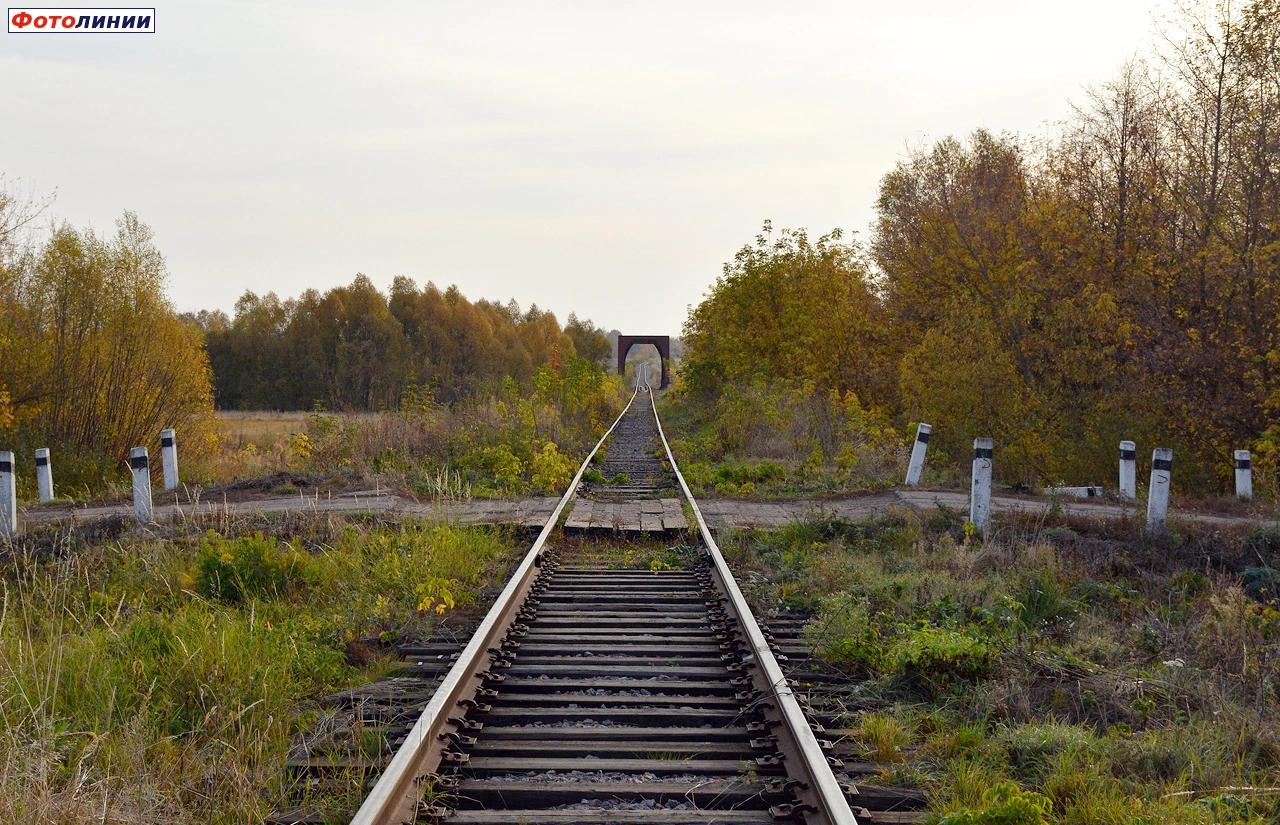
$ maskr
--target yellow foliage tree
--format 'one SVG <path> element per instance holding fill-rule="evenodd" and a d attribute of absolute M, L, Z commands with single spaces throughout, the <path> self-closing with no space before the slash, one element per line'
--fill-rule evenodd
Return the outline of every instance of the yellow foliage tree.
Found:
<path fill-rule="evenodd" d="M 177 316 L 165 295 L 166 267 L 149 228 L 132 213 L 123 214 L 111 239 L 62 224 L 43 245 L 9 261 L 0 272 L 0 382 L 9 392 L 7 439 L 25 450 L 48 445 L 59 453 L 59 478 L 70 484 L 94 483 L 95 477 L 76 478 L 77 472 L 101 476 L 133 446 L 155 444 L 161 428 L 178 428 L 185 453 L 195 459 L 213 447 L 214 429 L 210 373 L 199 330 Z"/>

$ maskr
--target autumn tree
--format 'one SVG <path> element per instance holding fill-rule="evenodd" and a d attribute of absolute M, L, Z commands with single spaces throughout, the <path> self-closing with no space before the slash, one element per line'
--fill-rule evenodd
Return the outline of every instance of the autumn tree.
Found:
<path fill-rule="evenodd" d="M 109 462 L 121 459 L 130 447 L 155 443 L 161 428 L 173 427 L 182 431 L 185 448 L 196 458 L 212 446 L 213 431 L 210 374 L 199 330 L 177 316 L 165 295 L 167 271 L 151 232 L 134 214 L 125 212 L 110 239 L 63 224 L 53 230 L 47 241 L 4 267 L 0 299 L 4 335 L 0 340 L 0 385 L 7 388 L 12 409 L 5 440 L 27 451 L 38 446 L 50 446 L 61 454 L 60 477 L 73 484 L 81 467 L 90 475 L 110 472 L 109 465 L 93 464 L 94 456 Z"/>
<path fill-rule="evenodd" d="M 821 388 L 854 391 L 862 398 L 885 404 L 893 395 L 892 370 L 881 357 L 887 333 L 869 283 L 868 273 L 860 248 L 835 231 L 812 242 L 804 231 L 785 230 L 775 233 L 767 222 L 753 244 L 744 246 L 726 266 L 705 300 L 691 310 L 682 335 L 687 352 L 680 369 L 686 391 L 704 398 L 721 391 L 725 385 L 759 375 L 809 381 Z"/>

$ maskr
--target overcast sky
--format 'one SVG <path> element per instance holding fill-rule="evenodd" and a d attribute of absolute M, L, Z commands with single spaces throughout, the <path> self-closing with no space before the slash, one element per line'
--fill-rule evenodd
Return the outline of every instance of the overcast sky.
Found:
<path fill-rule="evenodd" d="M 1070 103 L 1149 43 L 1157 0 L 835 2 L 663 1 L 332 3 L 328 2 L 158 2 L 156 35 L 0 35 L 0 171 L 34 192 L 56 191 L 53 215 L 106 231 L 125 208 L 154 227 L 171 272 L 171 296 L 179 309 L 230 308 L 244 289 L 288 295 L 338 285 L 362 271 L 384 288 L 396 274 L 459 286 L 468 297 L 514 298 L 633 333 L 678 333 L 686 312 L 765 219 L 818 232 L 837 226 L 866 233 L 880 177 L 911 147 L 979 127 L 1044 135 L 1070 113 Z"/>

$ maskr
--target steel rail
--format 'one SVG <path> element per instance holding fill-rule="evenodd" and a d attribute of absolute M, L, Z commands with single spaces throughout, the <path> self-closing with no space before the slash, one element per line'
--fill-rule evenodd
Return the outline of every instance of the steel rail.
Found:
<path fill-rule="evenodd" d="M 451 734 L 460 733 L 461 720 L 453 716 L 459 703 L 474 696 L 496 645 L 523 603 L 538 568 L 542 549 L 569 501 L 574 497 L 582 476 L 593 458 L 639 395 L 640 383 L 637 379 L 637 386 L 626 406 L 586 457 L 535 541 L 420 715 L 413 727 L 351 821 L 351 825 L 406 825 L 413 822 L 420 797 L 420 784 L 434 770 Z"/>
<path fill-rule="evenodd" d="M 805 776 L 807 787 L 797 789 L 797 795 L 807 809 L 799 811 L 811 825 L 857 825 L 843 788 L 835 776 L 827 757 L 812 730 L 790 686 L 714 538 L 678 466 L 662 427 L 653 393 L 648 392 L 661 441 L 672 470 L 693 513 L 718 583 L 742 629 L 750 646 L 765 688 L 772 697 L 783 718 L 786 741 L 780 740 L 785 755 L 796 757 Z M 786 762 L 791 774 L 793 761 Z"/>

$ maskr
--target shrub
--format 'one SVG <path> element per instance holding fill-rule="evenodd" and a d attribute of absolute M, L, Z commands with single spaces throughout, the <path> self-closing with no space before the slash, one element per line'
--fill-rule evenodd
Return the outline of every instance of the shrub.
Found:
<path fill-rule="evenodd" d="M 1265 603 L 1273 603 L 1280 600 L 1280 569 L 1267 566 L 1254 566 L 1246 569 L 1243 574 L 1243 585 L 1245 593 L 1252 598 Z"/>
<path fill-rule="evenodd" d="M 572 459 L 560 452 L 556 444 L 548 440 L 539 452 L 534 455 L 532 462 L 532 482 L 534 486 L 546 492 L 557 492 L 562 490 L 573 477 L 575 466 Z"/>
<path fill-rule="evenodd" d="M 805 637 L 823 659 L 838 666 L 875 671 L 880 668 L 883 648 L 879 632 L 870 617 L 866 601 L 848 593 L 841 593 L 823 599 L 818 617 L 805 627 Z"/>
<path fill-rule="evenodd" d="M 295 587 L 303 584 L 306 557 L 289 547 L 283 547 L 259 534 L 240 538 L 226 539 L 211 533 L 201 540 L 193 579 L 196 591 L 209 598 L 238 604 L 254 597 L 269 598 L 281 597 Z"/>
<path fill-rule="evenodd" d="M 1023 790 L 1011 781 L 999 781 L 982 793 L 981 807 L 974 809 L 964 809 L 948 813 L 939 820 L 939 825 L 1043 825 L 1050 810 L 1051 801 L 1041 794 Z"/>
<path fill-rule="evenodd" d="M 940 627 L 922 621 L 918 626 L 901 634 L 895 639 L 886 655 L 887 665 L 916 686 L 941 686 L 957 680 L 974 681 L 988 676 L 995 658 L 995 652 L 974 628 L 952 629 Z"/>
<path fill-rule="evenodd" d="M 482 472 L 487 475 L 495 488 L 505 492 L 513 492 L 521 486 L 524 465 L 508 446 L 504 444 L 481 449 L 476 459 Z"/>

